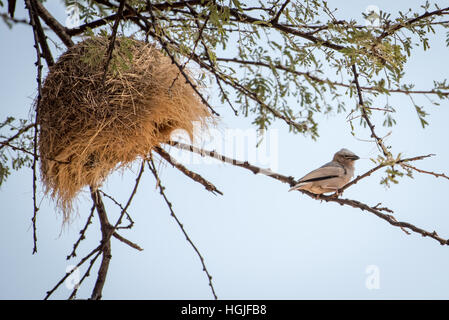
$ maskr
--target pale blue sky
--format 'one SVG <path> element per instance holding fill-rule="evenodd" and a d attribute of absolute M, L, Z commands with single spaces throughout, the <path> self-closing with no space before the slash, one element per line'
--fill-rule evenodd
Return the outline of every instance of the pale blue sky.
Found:
<path fill-rule="evenodd" d="M 204 257 L 219 299 L 447 299 L 449 280 L 449 247 L 440 246 L 436 241 L 415 234 L 409 235 L 366 212 L 332 203 L 322 203 L 296 193 L 288 193 L 288 186 L 264 176 L 256 176 L 246 170 L 223 164 L 198 164 L 189 166 L 214 183 L 225 195 L 216 197 L 169 166 L 161 168 L 160 176 L 178 217 Z M 198 257 L 185 239 L 156 189 L 151 173 L 147 169 L 130 211 L 135 223 L 134 229 L 120 232 L 145 249 L 140 253 L 113 239 L 112 244 L 112 261 L 103 294 L 104 299 L 211 299 L 212 295 Z M 65 260 L 88 216 L 91 201 L 87 191 L 80 196 L 79 215 L 68 227 L 61 228 L 62 219 L 51 201 L 44 197 L 40 188 L 39 196 L 42 200 L 38 217 L 38 253 L 32 256 L 32 176 L 30 168 L 13 173 L 0 190 L 0 299 L 41 299 L 63 276 L 68 266 L 76 264 L 78 260 Z M 377 173 L 347 190 L 343 196 L 374 205 L 380 202 L 395 211 L 395 217 L 430 231 L 436 230 L 442 237 L 449 238 L 448 181 L 425 175 L 415 175 L 415 180 L 405 178 L 388 190 L 379 184 L 381 174 Z M 374 145 L 353 138 L 344 114 L 321 118 L 318 141 L 289 133 L 283 123 L 278 122 L 272 127 L 278 130 L 277 171 L 297 178 L 329 160 L 333 153 L 345 146 L 363 158 L 356 165 L 356 175 L 366 171 L 373 166 L 368 158 L 377 155 Z M 416 98 L 430 112 L 428 129 L 421 129 L 415 110 L 405 95 L 392 95 L 389 102 L 397 109 L 398 125 L 391 129 L 377 126 L 378 133 L 382 136 L 393 130 L 388 142 L 398 152 L 411 156 L 435 153 L 436 157 L 416 163 L 419 168 L 448 173 L 449 104 L 446 100 L 438 107 L 432 106 L 423 98 Z M 0 22 L 0 64 L 2 72 L 0 79 L 0 121 L 9 115 L 27 119 L 36 88 L 32 31 L 27 25 L 17 25 L 10 31 Z M 407 65 L 407 79 L 421 89 L 431 88 L 433 79 L 445 79 L 448 74 L 445 34 L 441 33 L 431 37 L 430 51 L 416 50 Z M 329 1 L 329 7 L 338 6 L 337 17 L 362 19 L 361 12 L 373 4 L 395 16 L 398 11 L 420 6 L 424 1 L 370 1 Z M 129 196 L 137 170 L 136 166 L 131 170 L 109 176 L 104 190 L 123 201 Z M 234 117 L 227 107 L 217 108 L 223 117 L 221 127 L 246 130 L 252 126 L 248 119 Z M 99 226 L 96 217 L 78 251 L 78 259 L 99 244 Z M 366 289 L 366 268 L 371 265 L 378 266 L 380 289 Z M 95 277 L 96 267 L 79 291 L 78 298 L 89 297 Z M 65 12 L 58 2 L 50 1 L 49 10 L 63 22 Z M 72 292 L 63 285 L 52 297 L 64 300 Z M 105 199 L 112 222 L 119 211 Z M 18 4 L 16 17 L 26 17 L 22 5 Z M 360 138 L 369 138 L 368 131 L 357 130 Z M 349 109 L 355 102 L 347 98 Z M 82 275 L 87 266 L 81 268 Z"/>

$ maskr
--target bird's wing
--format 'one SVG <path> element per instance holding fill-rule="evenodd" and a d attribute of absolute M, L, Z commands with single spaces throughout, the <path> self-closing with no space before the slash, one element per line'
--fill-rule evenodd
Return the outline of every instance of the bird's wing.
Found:
<path fill-rule="evenodd" d="M 303 177 L 298 181 L 298 184 L 302 184 L 310 182 L 320 181 L 333 178 L 339 177 L 344 175 L 345 171 L 344 167 L 338 164 L 335 164 L 331 162 L 313 171 L 312 171 Z"/>

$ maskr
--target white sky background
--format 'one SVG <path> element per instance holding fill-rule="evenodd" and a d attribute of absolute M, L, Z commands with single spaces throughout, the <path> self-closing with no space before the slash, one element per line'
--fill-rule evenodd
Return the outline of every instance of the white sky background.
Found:
<path fill-rule="evenodd" d="M 216 197 L 172 167 L 161 167 L 160 177 L 175 211 L 190 236 L 204 257 L 218 297 L 222 299 L 387 299 L 447 299 L 449 280 L 449 247 L 444 247 L 434 240 L 414 234 L 408 235 L 371 214 L 333 203 L 322 203 L 295 192 L 288 193 L 289 186 L 272 179 L 230 165 L 218 164 L 197 164 L 188 166 L 215 184 L 225 195 Z M 100 234 L 97 215 L 79 247 L 77 259 L 65 260 L 88 216 L 91 203 L 89 194 L 84 191 L 79 200 L 79 215 L 71 225 L 61 229 L 62 216 L 54 210 L 54 204 L 40 192 L 41 205 L 38 217 L 38 253 L 32 256 L 32 174 L 30 168 L 12 173 L 0 191 L 0 299 L 41 299 L 63 276 L 68 266 L 73 265 L 98 244 Z M 103 299 L 208 299 L 212 296 L 199 259 L 180 231 L 155 187 L 154 179 L 147 168 L 139 189 L 129 211 L 135 222 L 134 228 L 120 233 L 143 247 L 144 251 L 138 252 L 113 238 L 111 263 L 103 295 Z M 415 179 L 404 178 L 388 190 L 379 184 L 380 171 L 345 191 L 344 197 L 359 200 L 373 206 L 380 202 L 395 211 L 395 217 L 430 231 L 436 230 L 443 238 L 449 238 L 449 215 L 446 199 L 449 189 L 449 181 L 415 173 Z M 377 155 L 374 145 L 353 138 L 344 114 L 322 117 L 319 129 L 320 137 L 317 142 L 303 136 L 290 134 L 282 121 L 271 127 L 278 130 L 277 172 L 298 177 L 330 160 L 333 153 L 344 146 L 363 158 L 356 163 L 356 174 L 362 173 L 374 166 L 368 158 Z M 381 127 L 380 117 L 376 128 L 380 137 L 393 130 L 388 142 L 395 151 L 411 156 L 435 153 L 437 157 L 414 163 L 418 168 L 449 173 L 448 126 L 449 104 L 446 100 L 438 107 L 432 106 L 423 98 L 417 98 L 418 103 L 426 105 L 430 126 L 423 131 L 409 98 L 403 95 L 392 95 L 389 103 L 396 108 L 398 124 L 393 129 Z M 17 24 L 11 31 L 0 22 L 0 65 L 2 72 L 0 79 L 0 121 L 9 116 L 28 119 L 30 107 L 36 91 L 35 57 L 31 27 Z M 431 37 L 430 51 L 415 50 L 407 66 L 407 80 L 416 84 L 416 89 L 431 89 L 432 81 L 448 78 L 446 35 L 442 33 Z M 337 19 L 357 18 L 363 24 L 362 13 L 368 5 L 376 5 L 396 18 L 397 12 L 419 7 L 425 1 L 329 1 L 330 8 L 338 6 Z M 112 175 L 105 184 L 105 190 L 124 203 L 131 192 L 138 166 L 130 170 Z M 221 129 L 251 129 L 250 119 L 234 117 L 227 106 L 216 108 L 223 117 Z M 371 265 L 378 266 L 380 289 L 368 289 L 365 284 L 368 275 L 365 270 Z M 78 292 L 78 298 L 89 298 L 96 276 L 99 261 Z M 59 2 L 51 1 L 48 8 L 61 22 L 65 21 L 64 9 Z M 52 297 L 66 299 L 72 292 L 63 285 Z M 112 222 L 119 212 L 108 200 L 104 199 Z M 357 129 L 358 138 L 369 138 L 368 130 Z M 16 17 L 28 17 L 19 2 Z M 356 103 L 347 97 L 348 110 Z M 79 270 L 83 275 L 87 264 Z"/>

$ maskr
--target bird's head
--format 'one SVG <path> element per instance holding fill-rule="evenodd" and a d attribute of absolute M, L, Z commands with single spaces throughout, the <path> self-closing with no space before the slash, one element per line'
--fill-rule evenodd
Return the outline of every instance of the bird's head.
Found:
<path fill-rule="evenodd" d="M 350 150 L 344 148 L 334 154 L 333 160 L 338 162 L 342 164 L 353 164 L 354 161 L 360 159 L 357 155 L 350 151 Z"/>

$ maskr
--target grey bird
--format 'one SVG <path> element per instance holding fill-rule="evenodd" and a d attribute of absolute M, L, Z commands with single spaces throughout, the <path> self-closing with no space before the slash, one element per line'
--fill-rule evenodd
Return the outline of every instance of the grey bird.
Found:
<path fill-rule="evenodd" d="M 319 168 L 312 171 L 300 179 L 296 185 L 292 187 L 289 191 L 296 190 L 306 190 L 315 194 L 320 194 L 337 191 L 351 180 L 354 174 L 354 161 L 359 159 L 359 157 L 348 149 L 343 148 L 335 154 L 332 161 L 327 163 Z"/>

